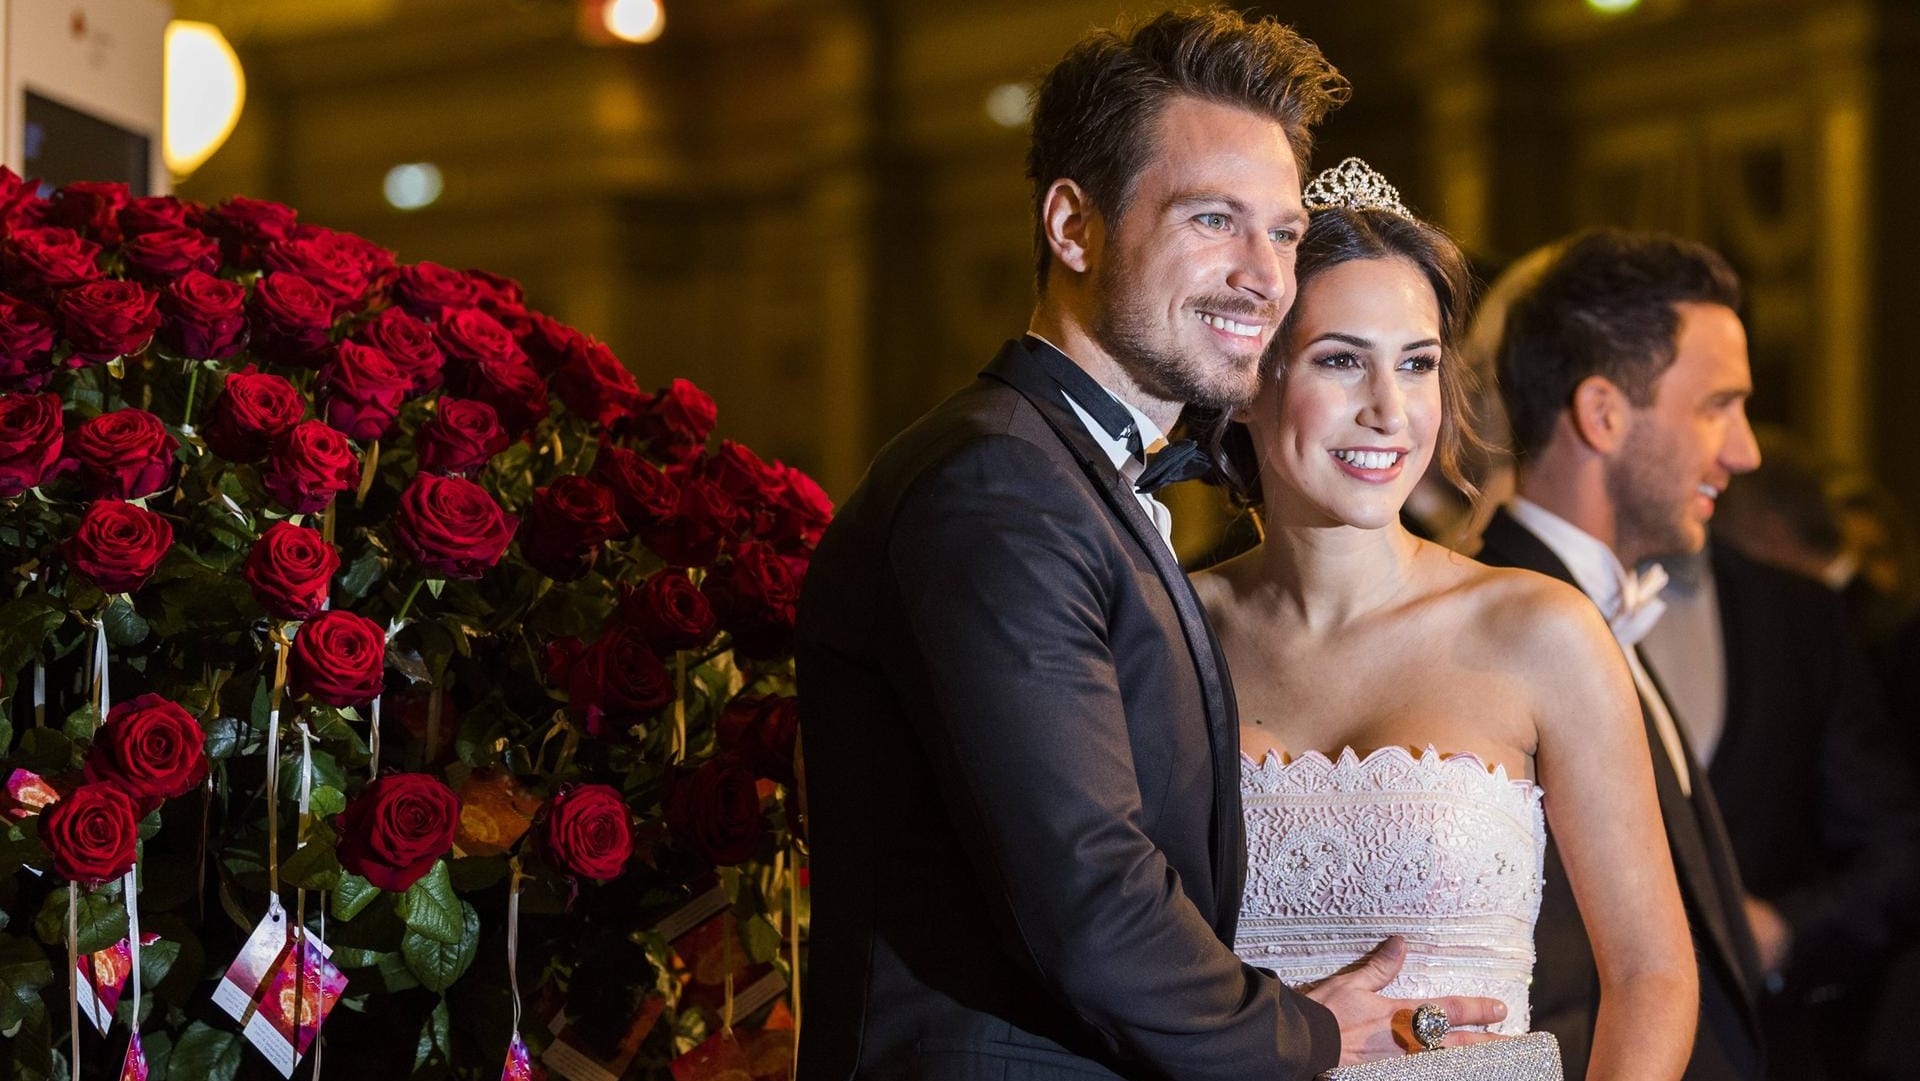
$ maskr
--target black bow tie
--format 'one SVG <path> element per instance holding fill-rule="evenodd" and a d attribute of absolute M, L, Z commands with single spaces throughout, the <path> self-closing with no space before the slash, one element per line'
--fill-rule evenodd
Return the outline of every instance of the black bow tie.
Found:
<path fill-rule="evenodd" d="M 1205 477 L 1213 466 L 1208 455 L 1194 440 L 1179 440 L 1168 444 L 1161 449 L 1147 456 L 1145 467 L 1135 485 L 1137 491 L 1150 495 L 1171 484 Z"/>

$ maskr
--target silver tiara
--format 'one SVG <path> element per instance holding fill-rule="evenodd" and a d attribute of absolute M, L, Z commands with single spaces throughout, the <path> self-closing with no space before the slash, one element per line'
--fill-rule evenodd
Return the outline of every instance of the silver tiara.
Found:
<path fill-rule="evenodd" d="M 1305 189 L 1302 199 L 1306 208 L 1315 212 L 1327 209 L 1382 210 L 1413 221 L 1414 216 L 1404 205 L 1396 188 L 1367 163 L 1356 157 L 1350 157 L 1318 174 Z"/>

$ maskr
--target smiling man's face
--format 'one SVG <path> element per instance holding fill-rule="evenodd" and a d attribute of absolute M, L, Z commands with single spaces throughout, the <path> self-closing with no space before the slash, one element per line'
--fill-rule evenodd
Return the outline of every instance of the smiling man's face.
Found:
<path fill-rule="evenodd" d="M 1297 164 L 1281 123 L 1250 111 L 1189 96 L 1170 100 L 1152 128 L 1156 151 L 1136 179 L 1133 195 L 1116 223 L 1107 223 L 1091 260 L 1098 294 L 1093 337 L 1148 392 L 1161 399 L 1231 409 L 1252 400 L 1259 386 L 1260 360 L 1294 298 L 1294 253 L 1306 223 Z"/>

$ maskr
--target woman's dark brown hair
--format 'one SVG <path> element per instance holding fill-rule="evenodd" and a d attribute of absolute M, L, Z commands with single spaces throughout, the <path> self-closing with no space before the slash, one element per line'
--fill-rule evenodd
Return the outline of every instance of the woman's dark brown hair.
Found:
<path fill-rule="evenodd" d="M 1435 457 L 1445 478 L 1470 496 L 1474 490 L 1460 468 L 1464 450 L 1482 444 L 1473 427 L 1473 393 L 1476 377 L 1456 353 L 1470 304 L 1473 278 L 1459 247 L 1439 228 L 1385 210 L 1332 208 L 1315 211 L 1299 247 L 1296 264 L 1297 289 L 1294 305 L 1276 334 L 1265 364 L 1273 378 L 1284 378 L 1286 353 L 1302 299 L 1316 277 L 1330 269 L 1355 260 L 1399 258 L 1412 263 L 1431 285 L 1438 303 L 1442 355 L 1438 370 L 1443 409 Z M 1246 427 L 1222 413 L 1190 410 L 1187 427 L 1203 440 L 1214 458 L 1216 476 L 1241 506 L 1258 506 L 1262 501 L 1257 457 Z"/>

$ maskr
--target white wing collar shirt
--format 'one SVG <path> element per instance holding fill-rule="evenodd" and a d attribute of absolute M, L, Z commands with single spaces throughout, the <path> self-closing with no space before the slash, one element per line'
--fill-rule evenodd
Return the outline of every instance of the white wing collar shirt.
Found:
<path fill-rule="evenodd" d="M 1644 700 L 1684 793 L 1690 798 L 1692 787 L 1687 751 L 1666 701 L 1638 655 L 1636 647 L 1665 612 L 1665 602 L 1658 597 L 1668 578 L 1664 570 L 1655 564 L 1639 575 L 1626 569 L 1608 545 L 1560 516 L 1523 497 L 1515 497 L 1509 505 L 1509 513 L 1544 543 L 1567 566 L 1578 587 L 1597 605 L 1618 640 L 1638 690 Z"/>
<path fill-rule="evenodd" d="M 1145 462 L 1134 455 L 1126 438 L 1113 436 L 1085 409 L 1063 390 L 1062 396 L 1095 441 L 1108 455 L 1117 471 L 1123 477 L 1169 549 L 1173 549 L 1170 510 L 1154 496 L 1139 491 L 1135 486 L 1145 468 Z M 1138 409 L 1102 386 L 1102 390 L 1126 410 L 1139 437 L 1141 446 L 1149 454 L 1165 442 L 1165 434 L 1154 422 Z M 1057 346 L 1036 334 L 1029 334 L 1058 350 Z"/>

